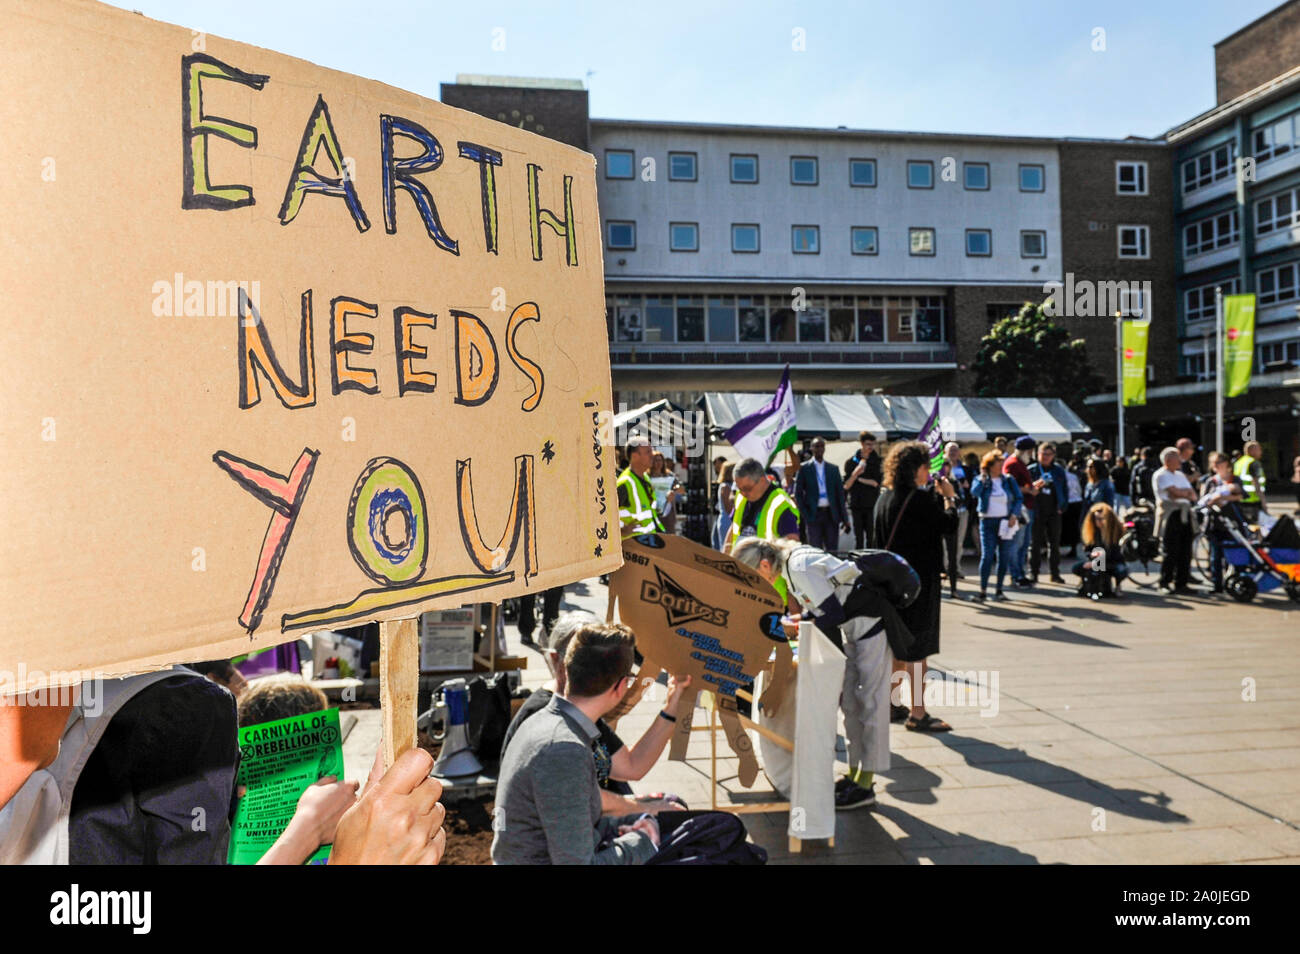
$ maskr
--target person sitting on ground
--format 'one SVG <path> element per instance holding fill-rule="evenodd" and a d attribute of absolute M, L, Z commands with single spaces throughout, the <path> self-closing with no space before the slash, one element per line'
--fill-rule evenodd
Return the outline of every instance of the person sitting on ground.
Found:
<path fill-rule="evenodd" d="M 307 787 L 299 797 L 295 811 L 288 825 L 257 863 L 263 865 L 301 865 L 320 848 L 334 843 L 338 822 L 356 801 L 358 783 L 327 774 Z M 321 711 L 328 707 L 328 699 L 322 691 L 300 677 L 285 675 L 256 680 L 242 695 L 237 704 L 238 723 L 241 728 Z M 238 797 L 244 797 L 243 786 L 239 786 Z"/>
<path fill-rule="evenodd" d="M 733 554 L 738 561 L 756 570 L 769 584 L 783 576 L 789 594 L 798 601 L 803 613 L 846 657 L 840 701 L 844 713 L 848 771 L 835 785 L 835 810 L 846 810 L 875 804 L 874 774 L 889 770 L 890 683 L 893 666 L 891 643 L 903 645 L 912 637 L 894 608 L 909 605 L 921 589 L 920 579 L 902 557 L 879 549 L 862 554 L 854 561 L 845 561 L 819 548 L 785 540 L 769 541 L 748 537 L 737 544 Z"/>
<path fill-rule="evenodd" d="M 640 780 L 659 759 L 674 732 L 676 706 L 692 678 L 688 676 L 681 680 L 670 678 L 666 702 L 661 712 L 630 750 L 603 718 L 594 721 L 601 737 L 593 746 L 603 814 L 622 815 L 640 811 L 653 814 L 660 811 L 688 807 L 678 796 L 658 792 L 643 796 L 635 796 L 627 782 Z M 561 615 L 552 631 L 545 658 L 554 678 L 553 689 L 543 688 L 534 690 L 515 715 L 504 737 L 503 751 L 527 719 L 545 709 L 553 695 L 565 695 L 568 683 L 564 660 L 569 642 L 575 631 L 584 626 L 598 626 L 602 623 L 594 614 L 584 611 L 570 611 Z"/>
<path fill-rule="evenodd" d="M 1090 507 L 1080 531 L 1080 535 L 1083 546 L 1083 559 L 1073 565 L 1073 573 L 1081 578 L 1078 590 L 1079 595 L 1087 595 L 1095 585 L 1101 596 L 1120 596 L 1120 584 L 1128 575 L 1119 544 L 1122 526 L 1113 508 L 1105 503 L 1096 503 Z"/>
<path fill-rule="evenodd" d="M 545 708 L 528 718 L 505 742 L 499 775 L 491 854 L 494 864 L 642 864 L 656 854 L 660 841 L 659 825 L 653 816 L 615 820 L 604 816 L 592 747 L 601 737 L 596 721 L 616 707 L 633 681 L 634 637 L 631 630 L 617 623 L 581 626 L 571 637 L 565 654 L 566 696 L 552 695 Z"/>

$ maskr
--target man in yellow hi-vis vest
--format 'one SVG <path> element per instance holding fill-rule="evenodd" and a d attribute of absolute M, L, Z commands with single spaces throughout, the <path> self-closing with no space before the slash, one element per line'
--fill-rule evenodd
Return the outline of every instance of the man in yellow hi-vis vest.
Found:
<path fill-rule="evenodd" d="M 1244 445 L 1243 453 L 1233 466 L 1233 473 L 1240 478 L 1244 495 L 1239 505 L 1246 519 L 1254 524 L 1258 519 L 1260 512 L 1268 512 L 1265 499 L 1266 489 L 1266 479 L 1261 461 L 1262 455 L 1262 447 L 1258 442 L 1252 441 Z"/>
<path fill-rule="evenodd" d="M 800 513 L 793 499 L 767 476 L 764 466 L 756 458 L 747 458 L 739 463 L 734 470 L 734 483 L 739 496 L 735 503 L 733 522 L 723 549 L 730 554 L 735 543 L 742 538 L 754 536 L 770 541 L 781 539 L 799 540 Z M 787 595 L 783 582 L 778 578 L 773 585 L 784 600 Z"/>
<path fill-rule="evenodd" d="M 653 488 L 645 476 L 651 468 L 653 454 L 648 438 L 633 435 L 626 448 L 629 464 L 619 475 L 617 481 L 617 492 L 622 538 L 653 532 L 665 532 L 664 525 L 655 509 Z"/>

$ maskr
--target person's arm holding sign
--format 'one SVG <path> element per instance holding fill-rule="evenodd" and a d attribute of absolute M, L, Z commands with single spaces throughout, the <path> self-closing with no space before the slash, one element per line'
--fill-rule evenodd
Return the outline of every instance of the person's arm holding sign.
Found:
<path fill-rule="evenodd" d="M 442 784 L 428 775 L 434 763 L 429 753 L 417 748 L 405 751 L 381 777 L 383 748 L 381 743 L 362 796 L 338 821 L 330 864 L 438 864 L 446 847 L 446 835 L 442 827 L 446 812 L 439 801 L 442 792 Z"/>
<path fill-rule="evenodd" d="M 319 847 L 334 843 L 336 830 L 342 817 L 356 802 L 358 783 L 338 780 L 332 776 L 325 776 L 304 790 L 298 801 L 297 808 L 290 823 L 272 846 L 256 863 L 264 865 L 302 865 Z"/>
<path fill-rule="evenodd" d="M 644 777 L 658 760 L 669 741 L 675 728 L 675 716 L 678 703 L 684 691 L 692 683 L 689 675 L 681 679 L 670 677 L 666 702 L 662 710 L 634 746 L 621 748 L 611 756 L 611 778 L 626 781 L 636 781 Z"/>

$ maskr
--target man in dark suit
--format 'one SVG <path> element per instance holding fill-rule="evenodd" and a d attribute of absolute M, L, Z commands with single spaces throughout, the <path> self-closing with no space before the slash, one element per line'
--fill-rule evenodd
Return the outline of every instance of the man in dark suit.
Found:
<path fill-rule="evenodd" d="M 843 485 L 838 469 L 824 460 L 825 440 L 816 437 L 811 446 L 813 458 L 801 465 L 795 482 L 795 501 L 803 519 L 808 543 L 823 550 L 833 551 L 838 549 L 840 528 L 850 532 L 847 515 Z"/>

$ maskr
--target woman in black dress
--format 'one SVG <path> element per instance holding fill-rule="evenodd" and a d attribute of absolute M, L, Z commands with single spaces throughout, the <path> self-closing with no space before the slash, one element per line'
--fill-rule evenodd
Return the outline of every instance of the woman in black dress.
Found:
<path fill-rule="evenodd" d="M 884 463 L 884 489 L 874 509 L 873 533 L 878 545 L 903 557 L 921 578 L 921 592 L 915 602 L 899 613 L 915 638 L 915 650 L 905 659 L 895 659 L 894 672 L 907 671 L 912 685 L 912 705 L 907 707 L 906 728 L 913 731 L 942 732 L 951 730 L 951 726 L 927 713 L 924 704 L 926 658 L 939 650 L 943 539 L 955 531 L 958 522 L 954 487 L 941 475 L 930 485 L 929 450 L 923 442 L 901 442 L 892 446 Z M 903 706 L 895 706 L 894 715 L 901 718 Z"/>

